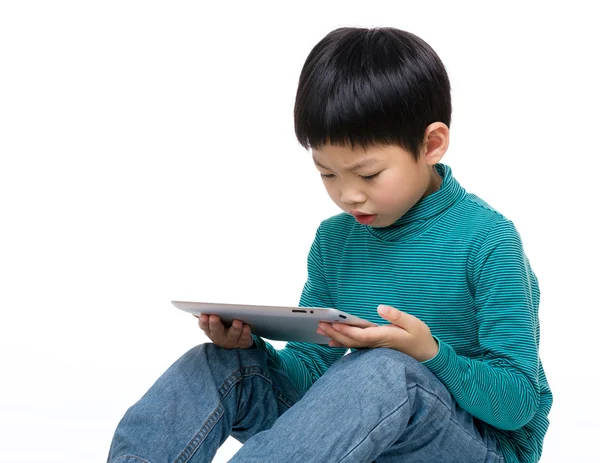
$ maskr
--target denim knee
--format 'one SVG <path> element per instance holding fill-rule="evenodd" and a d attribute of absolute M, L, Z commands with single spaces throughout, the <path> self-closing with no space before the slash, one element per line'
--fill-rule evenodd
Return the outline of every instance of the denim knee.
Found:
<path fill-rule="evenodd" d="M 197 362 L 207 362 L 208 364 L 229 365 L 238 365 L 242 363 L 242 358 L 248 356 L 239 349 L 226 349 L 216 345 L 211 342 L 207 342 L 193 347 L 182 356 L 182 361 Z"/>
<path fill-rule="evenodd" d="M 425 368 L 422 364 L 412 357 L 402 352 L 389 348 L 374 348 L 370 349 L 360 349 L 346 356 L 350 360 L 363 371 L 377 374 L 389 372 L 389 368 L 400 367 L 413 370 L 418 370 Z"/>
<path fill-rule="evenodd" d="M 211 342 L 206 342 L 190 349 L 184 356 L 199 356 L 207 358 L 214 358 L 224 360 L 228 360 L 233 359 L 238 361 L 243 359 L 256 358 L 260 359 L 267 356 L 264 351 L 257 349 L 243 349 L 239 348 L 229 349 L 218 346 Z"/>
<path fill-rule="evenodd" d="M 184 357 L 188 356 L 193 357 L 199 356 L 204 357 L 216 355 L 221 351 L 227 352 L 228 350 L 221 348 L 217 346 L 211 342 L 207 342 L 202 344 L 197 345 L 188 350 L 184 355 Z"/>
<path fill-rule="evenodd" d="M 389 348 L 374 348 L 372 349 L 360 349 L 346 356 L 338 362 L 343 369 L 348 368 L 352 380 L 364 383 L 365 387 L 371 387 L 384 386 L 388 389 L 405 389 L 416 384 L 437 394 L 450 397 L 446 389 L 433 373 L 420 362 L 405 353 Z"/>

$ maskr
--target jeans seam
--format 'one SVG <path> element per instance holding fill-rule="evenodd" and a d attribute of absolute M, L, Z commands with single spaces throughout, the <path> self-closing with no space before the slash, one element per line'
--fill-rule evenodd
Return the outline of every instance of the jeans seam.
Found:
<path fill-rule="evenodd" d="M 395 413 L 409 401 L 407 397 L 401 404 L 384 417 L 367 433 L 365 437 L 344 455 L 338 462 L 341 463 L 359 446 L 363 443 L 375 428 L 379 426 L 389 417 Z M 472 440 L 486 449 L 487 452 L 494 454 L 497 458 L 502 458 L 501 456 L 489 449 L 485 443 L 478 440 L 464 429 L 457 421 L 450 417 L 450 421 Z M 453 410 L 434 393 L 422 387 L 418 383 L 413 386 L 406 389 L 408 391 L 417 388 L 431 395 L 447 409 L 450 413 Z"/>
<path fill-rule="evenodd" d="M 360 445 L 364 442 L 373 430 L 374 429 L 379 426 L 389 417 L 395 413 L 401 408 L 409 401 L 407 397 L 401 404 L 389 413 L 378 422 L 375 427 L 370 430 L 363 439 L 359 442 L 351 449 L 340 459 L 338 463 L 342 462 Z"/>
<path fill-rule="evenodd" d="M 218 390 L 222 402 L 237 383 L 245 377 L 258 376 L 267 381 L 271 386 L 275 394 L 276 398 L 289 407 L 293 406 L 293 402 L 287 399 L 279 389 L 275 387 L 271 378 L 260 366 L 254 365 L 250 366 L 246 366 L 232 373 L 223 383 Z"/>
<path fill-rule="evenodd" d="M 493 453 L 498 456 L 495 452 L 491 451 L 483 441 L 478 439 L 474 436 L 465 430 L 455 419 L 450 416 L 450 420 L 455 426 L 459 428 L 461 432 L 470 438 L 470 440 L 485 448 L 488 452 Z M 439 397 L 437 394 L 424 388 L 421 385 L 417 384 L 413 387 L 417 387 L 424 392 L 432 396 L 441 404 L 452 414 L 452 409 L 443 401 Z"/>
<path fill-rule="evenodd" d="M 140 462 L 145 463 L 151 463 L 147 460 L 139 457 L 135 455 L 122 455 L 116 459 L 111 462 L 112 463 L 117 463 L 121 461 L 129 460 L 133 459 Z"/>
<path fill-rule="evenodd" d="M 244 377 L 257 375 L 262 377 L 270 383 L 272 384 L 271 379 L 265 375 L 264 371 L 261 367 L 256 365 L 250 366 L 245 366 L 233 372 L 230 376 L 225 379 L 220 387 L 219 386 L 218 392 L 222 400 L 229 392 L 232 388 L 236 384 Z"/>
<path fill-rule="evenodd" d="M 451 417 L 451 421 L 466 435 L 473 441 L 486 448 L 487 452 L 492 453 L 498 457 L 500 457 L 501 456 L 497 454 L 488 448 L 486 444 L 482 441 L 479 440 L 474 436 L 469 433 L 457 422 L 453 419 Z"/>
<path fill-rule="evenodd" d="M 210 432 L 219 421 L 224 413 L 224 409 L 220 401 L 219 404 L 203 424 L 199 431 L 195 434 L 193 438 L 174 461 L 173 463 L 186 463 L 191 458 L 198 448 L 210 433 Z"/>
<path fill-rule="evenodd" d="M 264 370 L 257 365 L 243 367 L 235 371 L 228 377 L 223 382 L 218 391 L 220 399 L 217 407 L 211 414 L 199 430 L 173 463 L 186 463 L 190 459 L 224 414 L 224 408 L 221 404 L 236 384 L 240 382 L 243 378 L 251 376 L 258 376 L 264 379 L 273 386 L 272 380 L 264 374 Z M 286 400 L 274 389 L 276 397 L 288 406 L 288 401 Z"/>
<path fill-rule="evenodd" d="M 276 398 L 289 408 L 291 408 L 294 404 L 287 399 L 280 390 L 274 387 L 273 386 L 273 390 Z"/>
<path fill-rule="evenodd" d="M 490 453 L 499 458 L 503 460 L 503 456 L 497 452 L 492 450 L 481 440 L 479 440 L 474 436 L 465 430 L 454 418 L 450 417 L 450 421 L 456 425 L 459 429 L 473 441 L 474 441 L 486 449 L 488 453 Z M 423 391 L 431 395 L 443 405 L 448 411 L 452 412 L 451 408 L 434 393 L 424 388 L 418 384 L 414 385 Z"/>

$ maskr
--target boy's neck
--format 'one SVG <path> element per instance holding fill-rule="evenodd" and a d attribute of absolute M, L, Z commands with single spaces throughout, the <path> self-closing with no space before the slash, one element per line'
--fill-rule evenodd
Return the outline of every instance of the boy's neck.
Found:
<path fill-rule="evenodd" d="M 436 168 L 433 165 L 431 168 L 431 173 L 429 185 L 422 198 L 424 198 L 435 192 L 439 190 L 442 184 L 443 180 Z"/>

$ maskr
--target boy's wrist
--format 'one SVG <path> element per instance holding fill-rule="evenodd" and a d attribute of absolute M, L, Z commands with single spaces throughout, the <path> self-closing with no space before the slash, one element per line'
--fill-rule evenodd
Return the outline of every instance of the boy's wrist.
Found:
<path fill-rule="evenodd" d="M 438 350 L 437 354 L 433 357 L 429 359 L 422 362 L 422 363 L 435 373 L 445 369 L 447 367 L 449 360 L 450 351 L 453 351 L 451 347 L 450 347 L 437 337 L 433 336 L 438 344 Z"/>
<path fill-rule="evenodd" d="M 433 336 L 431 336 L 431 342 L 428 344 L 430 345 L 424 353 L 422 359 L 418 359 L 422 362 L 425 362 L 430 360 L 434 358 L 438 355 L 439 351 L 439 343 L 437 339 Z"/>

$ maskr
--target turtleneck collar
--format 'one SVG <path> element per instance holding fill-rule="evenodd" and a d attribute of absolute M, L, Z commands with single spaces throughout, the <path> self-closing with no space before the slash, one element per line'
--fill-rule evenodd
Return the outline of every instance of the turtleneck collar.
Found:
<path fill-rule="evenodd" d="M 442 178 L 442 183 L 439 189 L 418 201 L 411 209 L 394 223 L 386 227 L 377 227 L 365 226 L 369 233 L 380 240 L 392 242 L 408 240 L 420 234 L 435 223 L 442 214 L 466 195 L 466 191 L 453 176 L 450 166 L 438 163 L 434 166 Z"/>

